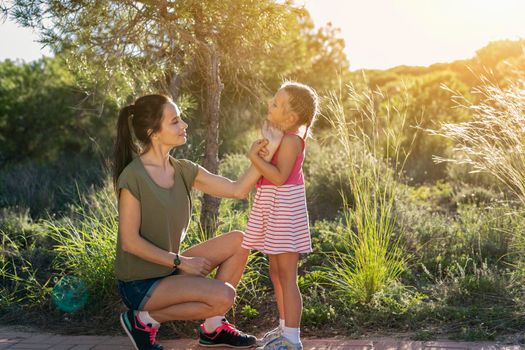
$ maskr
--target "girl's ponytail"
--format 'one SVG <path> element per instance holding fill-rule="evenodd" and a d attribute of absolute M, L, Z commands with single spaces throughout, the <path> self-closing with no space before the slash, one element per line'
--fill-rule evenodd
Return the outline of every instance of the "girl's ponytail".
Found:
<path fill-rule="evenodd" d="M 117 132 L 116 141 L 114 146 L 113 163 L 113 184 L 114 188 L 118 193 L 118 179 L 121 173 L 128 164 L 132 161 L 133 153 L 137 154 L 137 148 L 133 140 L 132 132 L 131 128 L 133 128 L 133 119 L 134 105 L 128 105 L 120 110 L 117 125 Z"/>
<path fill-rule="evenodd" d="M 291 110 L 297 114 L 299 118 L 297 126 L 305 129 L 303 139 L 311 136 L 311 129 L 319 112 L 319 98 L 314 89 L 307 85 L 301 83 L 288 81 L 283 83 L 280 88 L 284 90 L 289 95 L 289 103 Z"/>

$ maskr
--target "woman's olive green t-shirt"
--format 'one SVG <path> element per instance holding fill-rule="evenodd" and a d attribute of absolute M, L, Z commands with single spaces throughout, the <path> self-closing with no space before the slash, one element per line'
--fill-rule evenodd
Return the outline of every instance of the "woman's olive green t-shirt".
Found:
<path fill-rule="evenodd" d="M 188 192 L 192 187 L 198 171 L 198 165 L 188 160 L 177 160 L 170 156 L 170 161 L 174 168 L 174 185 L 169 189 L 160 186 L 154 182 L 147 172 L 139 157 L 136 157 L 122 172 L 118 179 L 118 190 L 125 188 L 140 202 L 141 220 L 139 231 L 140 236 L 161 249 L 172 252 L 178 252 L 180 243 L 184 238 L 189 224 L 191 207 Z M 117 240 L 116 264 L 115 271 L 117 279 L 125 282 L 166 276 L 173 272 L 173 268 L 167 267 L 144 260 L 137 256 L 123 251 L 119 234 Z"/>

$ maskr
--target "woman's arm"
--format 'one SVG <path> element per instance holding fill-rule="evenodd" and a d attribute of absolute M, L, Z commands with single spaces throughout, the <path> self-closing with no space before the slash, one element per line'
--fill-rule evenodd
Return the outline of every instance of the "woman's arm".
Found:
<path fill-rule="evenodd" d="M 120 189 L 119 202 L 119 220 L 118 227 L 122 249 L 126 252 L 137 256 L 144 260 L 168 267 L 173 267 L 175 253 L 166 251 L 149 242 L 141 237 L 139 233 L 141 219 L 140 202 L 126 188 Z M 211 264 L 207 259 L 199 257 L 188 257 L 180 256 L 181 263 L 178 268 L 185 273 L 204 276 L 208 275 L 211 269 Z"/>
<path fill-rule="evenodd" d="M 286 135 L 283 139 L 280 148 L 278 160 L 276 165 L 267 162 L 258 154 L 260 146 L 254 143 L 249 152 L 249 157 L 255 167 L 264 177 L 277 186 L 284 184 L 290 175 L 297 157 L 302 150 L 302 144 L 298 137 L 293 135 Z"/>
<path fill-rule="evenodd" d="M 261 173 L 252 165 L 236 182 L 222 176 L 213 174 L 209 172 L 204 168 L 200 167 L 194 182 L 193 187 L 209 195 L 224 198 L 237 198 L 239 199 L 246 198 L 261 176 Z M 263 139 L 255 141 L 254 144 L 258 145 L 258 152 L 260 158 L 269 163 L 279 146 L 283 137 L 283 132 L 276 128 L 269 122 L 265 121 L 262 128 Z"/>
<path fill-rule="evenodd" d="M 248 194 L 259 179 L 261 175 L 252 164 L 248 169 L 237 181 L 233 181 L 220 175 L 212 174 L 202 167 L 199 168 L 193 187 L 203 192 L 212 196 L 224 198 L 237 198 L 239 199 L 246 198 Z"/>

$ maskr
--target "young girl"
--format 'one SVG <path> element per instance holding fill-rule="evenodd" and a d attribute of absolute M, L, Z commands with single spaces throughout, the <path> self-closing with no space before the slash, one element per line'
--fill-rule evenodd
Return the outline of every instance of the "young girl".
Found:
<path fill-rule="evenodd" d="M 278 150 L 269 164 L 259 155 L 260 145 L 254 143 L 249 152 L 250 160 L 262 176 L 257 185 L 257 191 L 245 234 L 242 247 L 261 251 L 269 256 L 270 266 L 270 275 L 274 288 L 280 319 L 280 326 L 264 336 L 260 343 L 262 349 L 302 349 L 300 338 L 300 322 L 302 307 L 302 300 L 297 283 L 297 268 L 300 253 L 312 252 L 302 167 L 305 153 L 305 139 L 318 111 L 318 98 L 314 90 L 306 85 L 294 82 L 285 82 L 269 103 L 267 119 L 285 133 Z"/>

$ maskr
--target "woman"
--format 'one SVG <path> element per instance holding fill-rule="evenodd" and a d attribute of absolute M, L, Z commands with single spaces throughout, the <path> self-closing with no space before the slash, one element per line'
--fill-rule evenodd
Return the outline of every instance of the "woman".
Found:
<path fill-rule="evenodd" d="M 120 113 L 115 147 L 113 181 L 119 200 L 119 231 L 117 243 L 116 272 L 120 295 L 129 310 L 120 315 L 121 324 L 137 350 L 163 349 L 155 340 L 160 323 L 170 320 L 206 319 L 200 328 L 199 345 L 206 346 L 250 347 L 255 345 L 256 338 L 239 331 L 223 317 L 234 303 L 236 287 L 241 277 L 249 254 L 248 250 L 241 248 L 243 233 L 239 231 L 229 232 L 192 247 L 179 254 L 179 246 L 184 237 L 189 223 L 191 207 L 190 190 L 194 188 L 212 196 L 231 198 L 244 198 L 259 179 L 259 174 L 252 166 L 237 182 L 211 173 L 191 161 L 174 159 L 169 153 L 173 148 L 186 143 L 186 130 L 188 126 L 181 118 L 181 112 L 171 99 L 162 95 L 146 95 L 136 100 L 134 104 L 123 108 Z M 269 146 L 275 150 L 282 135 L 277 135 Z M 205 278 L 214 268 L 218 268 L 214 279 Z M 264 145 L 268 145 L 268 140 L 259 140 Z M 273 155 L 266 150 L 266 157 Z"/>

